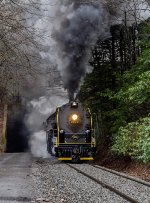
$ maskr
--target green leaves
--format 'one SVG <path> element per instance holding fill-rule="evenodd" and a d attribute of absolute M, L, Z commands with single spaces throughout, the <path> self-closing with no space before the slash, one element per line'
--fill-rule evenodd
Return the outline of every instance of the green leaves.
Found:
<path fill-rule="evenodd" d="M 124 87 L 120 89 L 120 91 L 114 95 L 114 99 L 116 99 L 123 103 L 126 103 L 127 105 L 136 104 L 140 104 L 144 102 L 145 100 L 149 99 L 150 95 L 150 71 L 145 71 L 139 75 L 134 83 L 130 83 L 130 84 L 125 83 Z M 130 74 L 130 77 L 132 77 L 132 74 Z"/>
<path fill-rule="evenodd" d="M 150 161 L 150 117 L 145 117 L 147 118 L 140 119 L 136 122 L 129 123 L 129 124 L 124 127 L 120 127 L 118 131 L 114 137 L 112 149 L 112 152 L 118 155 L 130 156 L 130 157 L 134 159 L 139 160 L 145 163 L 149 163 Z"/>

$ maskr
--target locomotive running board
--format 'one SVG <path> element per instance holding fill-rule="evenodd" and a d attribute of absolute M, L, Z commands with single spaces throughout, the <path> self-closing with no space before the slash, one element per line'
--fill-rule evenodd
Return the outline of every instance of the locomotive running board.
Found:
<path fill-rule="evenodd" d="M 58 158 L 58 160 L 63 161 L 63 160 L 67 160 L 68 161 L 73 159 L 71 158 Z"/>
<path fill-rule="evenodd" d="M 88 161 L 92 160 L 90 161 L 95 160 L 91 157 L 82 157 L 84 158 L 80 158 L 80 160 L 90 160 Z"/>

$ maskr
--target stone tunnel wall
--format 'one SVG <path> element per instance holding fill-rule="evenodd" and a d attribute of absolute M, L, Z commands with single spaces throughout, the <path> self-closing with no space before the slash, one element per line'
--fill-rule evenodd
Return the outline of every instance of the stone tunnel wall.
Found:
<path fill-rule="evenodd" d="M 7 124 L 7 105 L 5 104 L 0 104 L 0 153 L 4 153 L 6 148 L 6 130 L 7 126 L 6 128 Z"/>

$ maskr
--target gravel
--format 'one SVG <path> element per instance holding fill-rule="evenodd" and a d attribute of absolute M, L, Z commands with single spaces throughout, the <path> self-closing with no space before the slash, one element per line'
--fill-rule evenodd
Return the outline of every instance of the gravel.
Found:
<path fill-rule="evenodd" d="M 34 159 L 32 167 L 32 177 L 34 182 L 36 194 L 33 199 L 32 203 L 38 203 L 38 202 L 42 203 L 46 202 L 51 203 L 127 203 L 127 201 L 123 199 L 119 196 L 105 188 L 79 173 L 72 169 L 64 163 L 58 161 L 54 158 L 48 159 L 44 159 L 46 160 L 38 159 Z M 83 164 L 84 167 L 88 168 L 88 165 Z M 82 165 L 78 165 L 80 168 Z M 89 171 L 90 174 L 91 167 Z"/>
<path fill-rule="evenodd" d="M 96 178 L 96 179 L 101 180 L 119 190 L 129 196 L 137 200 L 142 203 L 150 203 L 150 187 L 146 186 L 136 182 L 119 176 L 103 170 L 96 168 L 93 167 L 87 164 L 74 164 L 73 166 Z"/>

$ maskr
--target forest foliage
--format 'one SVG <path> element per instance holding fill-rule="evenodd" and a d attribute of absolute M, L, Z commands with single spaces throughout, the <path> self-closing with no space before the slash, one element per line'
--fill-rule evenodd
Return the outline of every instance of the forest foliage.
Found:
<path fill-rule="evenodd" d="M 150 161 L 150 86 L 150 18 L 140 24 L 127 27 L 125 25 L 117 26 L 113 26 L 111 32 L 113 37 L 103 42 L 98 42 L 93 52 L 93 55 L 90 63 L 93 67 L 93 72 L 87 75 L 83 85 L 82 85 L 80 93 L 80 98 L 85 105 L 90 106 L 93 112 L 96 117 L 96 121 L 99 123 L 98 128 L 98 142 L 100 146 L 104 142 L 111 143 L 110 146 L 111 150 L 114 154 L 128 156 L 146 163 Z"/>

